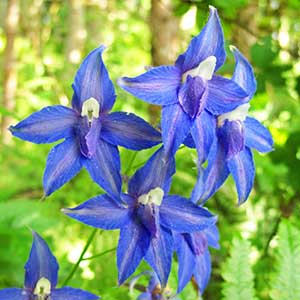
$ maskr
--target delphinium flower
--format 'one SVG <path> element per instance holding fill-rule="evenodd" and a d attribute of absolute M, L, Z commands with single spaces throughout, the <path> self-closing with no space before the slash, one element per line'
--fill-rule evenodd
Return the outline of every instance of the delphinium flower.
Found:
<path fill-rule="evenodd" d="M 211 273 L 211 260 L 209 251 L 208 247 L 219 248 L 219 234 L 216 224 L 201 231 L 188 234 L 187 233 L 181 234 L 176 234 L 175 239 L 175 247 L 177 254 L 179 267 L 178 270 L 178 288 L 177 292 L 180 293 L 182 290 L 193 277 L 199 289 L 200 293 L 203 293 L 209 281 Z"/>
<path fill-rule="evenodd" d="M 46 107 L 30 116 L 16 125 L 10 127 L 12 134 L 22 139 L 35 143 L 51 143 L 61 139 L 66 139 L 53 148 L 48 157 L 43 181 L 45 196 L 49 195 L 75 176 L 82 167 L 86 168 L 93 180 L 106 190 L 113 198 L 118 199 L 121 191 L 120 160 L 117 145 L 136 150 L 148 148 L 161 142 L 161 134 L 142 119 L 132 114 L 121 112 L 109 113 L 114 104 L 116 96 L 114 88 L 102 59 L 103 45 L 93 51 L 85 58 L 76 75 L 73 85 L 74 94 L 72 100 L 72 108 L 59 105 Z"/>
<path fill-rule="evenodd" d="M 33 242 L 30 254 L 28 260 L 25 265 L 25 277 L 24 288 L 8 288 L 0 290 L 0 300 L 75 300 L 97 300 L 99 297 L 91 293 L 82 290 L 69 287 L 56 288 L 57 284 L 59 267 L 56 259 L 51 252 L 47 244 L 37 233 L 33 232 Z"/>
<path fill-rule="evenodd" d="M 123 77 L 119 79 L 118 84 L 125 90 L 137 97 L 149 103 L 158 105 L 162 105 L 162 119 L 161 123 L 162 133 L 162 138 L 166 153 L 172 156 L 183 142 L 190 132 L 198 152 L 199 160 L 204 161 L 213 140 L 215 124 L 215 116 L 225 113 L 234 109 L 239 105 L 248 102 L 247 95 L 243 89 L 237 85 L 234 81 L 214 74 L 224 63 L 226 57 L 223 33 L 217 11 L 214 7 L 210 7 L 210 15 L 207 23 L 198 36 L 194 37 L 188 47 L 185 53 L 181 54 L 177 59 L 174 66 L 161 66 L 152 68 L 145 73 L 134 78 Z"/>
<path fill-rule="evenodd" d="M 246 201 L 250 193 L 254 183 L 255 169 L 251 148 L 255 149 L 262 153 L 270 152 L 273 148 L 273 140 L 269 131 L 260 122 L 253 118 L 247 116 L 250 104 L 248 103 L 239 106 L 234 110 L 217 117 L 217 133 L 208 156 L 208 166 L 203 172 L 200 166 L 198 180 L 193 192 L 193 201 L 197 202 L 199 199 L 202 203 L 211 197 L 220 187 L 225 181 L 227 177 L 231 174 L 235 182 L 237 188 L 239 205 Z M 256 90 L 256 82 L 253 70 L 250 64 L 244 56 L 232 45 L 231 50 L 233 51 L 236 61 L 236 67 L 232 79 L 235 82 L 245 91 L 251 100 Z"/>
<path fill-rule="evenodd" d="M 170 272 L 173 250 L 173 240 L 172 231 L 182 233 L 189 233 L 202 230 L 216 223 L 216 217 L 204 208 L 197 206 L 183 197 L 175 195 L 168 195 L 171 182 L 171 178 L 175 171 L 174 157 L 166 160 L 162 146 L 147 162 L 142 168 L 138 170 L 129 181 L 127 194 L 122 194 L 122 202 L 127 204 L 123 207 L 117 204 L 107 195 L 101 195 L 89 200 L 75 208 L 62 210 L 65 214 L 86 224 L 97 228 L 110 229 L 120 229 L 120 236 L 117 251 L 117 263 L 119 275 L 119 284 L 123 283 L 135 270 L 143 258 L 156 273 L 163 287 L 165 286 Z"/>

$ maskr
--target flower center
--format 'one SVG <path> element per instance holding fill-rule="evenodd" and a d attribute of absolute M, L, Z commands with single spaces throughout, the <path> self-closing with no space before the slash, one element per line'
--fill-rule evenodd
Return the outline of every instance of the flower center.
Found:
<path fill-rule="evenodd" d="M 41 277 L 38 281 L 34 290 L 33 294 L 37 296 L 37 300 L 46 300 L 50 294 L 51 292 L 51 285 L 50 281 L 46 278 L 45 277 Z"/>
<path fill-rule="evenodd" d="M 87 116 L 89 123 L 91 123 L 93 119 L 94 118 L 98 118 L 99 116 L 100 107 L 99 103 L 96 99 L 91 97 L 83 103 L 82 108 L 81 115 L 82 117 Z"/>
<path fill-rule="evenodd" d="M 160 206 L 161 205 L 164 194 L 164 192 L 161 188 L 157 187 L 157 188 L 152 189 L 146 194 L 139 196 L 138 201 L 140 203 L 144 205 L 147 205 L 154 204 L 158 206 Z"/>
<path fill-rule="evenodd" d="M 226 120 L 231 121 L 241 121 L 241 122 L 245 121 L 246 117 L 247 117 L 249 108 L 250 108 L 250 104 L 248 103 L 247 103 L 237 107 L 237 108 L 230 112 L 218 116 L 218 127 L 219 127 L 223 126 Z"/>

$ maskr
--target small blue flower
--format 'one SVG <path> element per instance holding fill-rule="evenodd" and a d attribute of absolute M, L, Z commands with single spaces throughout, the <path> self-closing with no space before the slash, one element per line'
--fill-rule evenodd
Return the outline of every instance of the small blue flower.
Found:
<path fill-rule="evenodd" d="M 248 103 L 239 106 L 234 110 L 217 117 L 217 133 L 208 156 L 208 165 L 204 172 L 201 166 L 199 167 L 198 180 L 192 195 L 193 202 L 201 201 L 202 203 L 211 197 L 225 181 L 230 174 L 232 175 L 237 188 L 239 204 L 245 203 L 252 189 L 254 183 L 255 169 L 251 148 L 254 148 L 260 152 L 265 153 L 273 150 L 273 140 L 271 134 L 262 124 L 252 117 L 247 117 L 248 110 L 250 106 Z M 251 100 L 256 90 L 256 82 L 253 70 L 251 66 L 247 60 L 235 47 L 231 47 L 236 60 L 236 65 L 234 74 L 232 80 L 238 84 L 247 94 Z"/>
<path fill-rule="evenodd" d="M 164 148 L 160 148 L 148 161 L 143 167 L 136 172 L 130 180 L 128 186 L 128 193 L 122 195 L 122 202 L 127 204 L 123 207 L 117 204 L 107 195 L 102 195 L 89 200 L 75 208 L 63 210 L 65 214 L 86 224 L 97 228 L 110 229 L 120 229 L 120 235 L 117 253 L 117 262 L 119 274 L 119 283 L 122 284 L 135 270 L 143 257 L 156 273 L 163 287 L 165 286 L 170 272 L 173 250 L 173 240 L 172 231 L 186 233 L 202 230 L 216 223 L 216 217 L 203 208 L 195 205 L 186 199 L 176 195 L 168 195 L 171 182 L 171 178 L 175 171 L 175 159 L 165 160 Z"/>
<path fill-rule="evenodd" d="M 51 143 L 61 139 L 66 139 L 53 148 L 48 157 L 43 181 L 45 196 L 49 195 L 71 179 L 84 167 L 88 170 L 93 180 L 106 190 L 113 198 L 118 199 L 121 191 L 120 160 L 117 144 L 132 150 L 139 150 L 151 147 L 161 142 L 161 134 L 142 119 L 132 114 L 121 112 L 109 113 L 115 102 L 115 90 L 102 59 L 103 45 L 90 53 L 82 63 L 76 75 L 73 86 L 74 91 L 71 108 L 59 105 L 47 107 L 33 114 L 15 126 L 10 127 L 12 134 L 22 139 L 35 143 Z"/>
<path fill-rule="evenodd" d="M 180 293 L 190 280 L 193 276 L 198 286 L 200 293 L 203 293 L 209 281 L 211 272 L 211 260 L 209 251 L 208 246 L 215 248 L 219 248 L 219 234 L 216 225 L 214 225 L 207 228 L 202 231 L 188 234 L 187 233 L 181 234 L 176 234 L 175 245 L 175 249 L 177 253 L 179 267 L 178 272 L 178 288 L 177 292 Z"/>
<path fill-rule="evenodd" d="M 119 79 L 118 84 L 125 90 L 137 97 L 149 103 L 158 105 L 162 105 L 162 120 L 161 124 L 162 132 L 162 139 L 167 154 L 174 155 L 178 148 L 185 140 L 190 132 L 197 149 L 200 161 L 205 161 L 214 137 L 215 120 L 214 116 L 222 114 L 232 110 L 243 103 L 245 103 L 249 100 L 245 91 L 232 80 L 214 74 L 224 63 L 226 56 L 224 45 L 224 39 L 222 29 L 217 11 L 214 7 L 210 7 L 210 15 L 207 23 L 202 30 L 199 35 L 193 38 L 186 52 L 180 55 L 176 61 L 174 66 L 165 66 L 155 67 L 140 76 L 133 78 L 124 77 Z"/>
<path fill-rule="evenodd" d="M 29 258 L 25 265 L 25 277 L 24 288 L 9 288 L 0 290 L 0 300 L 76 300 L 94 300 L 99 299 L 99 297 L 91 293 L 82 290 L 69 287 L 56 288 L 58 271 L 59 267 L 56 258 L 54 257 L 45 241 L 35 232 L 33 232 L 33 242 Z"/>

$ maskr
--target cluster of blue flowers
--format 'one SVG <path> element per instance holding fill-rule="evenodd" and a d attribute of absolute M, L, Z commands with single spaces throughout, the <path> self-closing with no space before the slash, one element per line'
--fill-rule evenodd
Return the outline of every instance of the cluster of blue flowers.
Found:
<path fill-rule="evenodd" d="M 250 101 L 256 91 L 256 82 L 252 67 L 244 56 L 234 47 L 230 47 L 236 62 L 234 73 L 231 80 L 215 74 L 226 60 L 223 32 L 216 8 L 210 7 L 209 19 L 199 35 L 192 39 L 185 53 L 180 55 L 173 66 L 162 66 L 150 68 L 147 72 L 134 78 L 123 77 L 118 80 L 119 86 L 133 95 L 149 103 L 162 106 L 161 133 L 136 115 L 123 112 L 110 112 L 116 99 L 115 90 L 102 59 L 103 46 L 92 51 L 84 60 L 75 77 L 73 88 L 72 108 L 59 105 L 47 107 L 33 114 L 10 129 L 14 136 L 35 143 L 50 143 L 63 139 L 65 140 L 53 148 L 48 157 L 43 182 L 46 197 L 66 183 L 85 167 L 93 180 L 105 190 L 106 194 L 97 196 L 74 208 L 63 209 L 64 213 L 70 217 L 91 226 L 107 230 L 120 229 L 120 236 L 117 251 L 118 280 L 120 285 L 131 276 L 144 258 L 153 270 L 155 286 L 150 284 L 142 299 L 151 299 L 159 283 L 161 296 L 168 281 L 173 255 L 176 251 L 179 266 L 178 271 L 178 294 L 193 276 L 202 294 L 210 278 L 211 262 L 208 246 L 218 248 L 219 235 L 216 225 L 217 218 L 202 206 L 220 187 L 231 173 L 236 185 L 240 204 L 246 201 L 253 186 L 255 171 L 251 148 L 265 153 L 272 150 L 273 142 L 269 131 L 255 119 L 247 116 Z M 34 243 L 26 269 L 25 289 L 11 291 L 10 299 L 28 299 L 27 292 L 37 296 L 32 299 L 46 299 L 50 295 L 52 300 L 71 299 L 75 290 L 67 289 L 55 290 L 57 265 L 45 243 L 38 235 L 34 233 Z M 181 144 L 197 149 L 198 159 L 198 178 L 190 199 L 169 194 L 172 178 L 175 172 L 175 154 Z M 161 143 L 161 147 L 152 156 L 129 180 L 127 192 L 122 192 L 122 178 L 120 174 L 120 159 L 118 145 L 135 151 L 148 148 Z M 77 300 L 96 299 L 90 294 L 78 290 Z M 0 293 L 0 300 L 7 299 L 8 292 Z M 30 270 L 40 270 L 33 275 Z"/>

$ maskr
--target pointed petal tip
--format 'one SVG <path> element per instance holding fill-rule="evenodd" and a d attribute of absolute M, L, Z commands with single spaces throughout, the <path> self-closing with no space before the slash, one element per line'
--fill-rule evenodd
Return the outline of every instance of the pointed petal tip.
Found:
<path fill-rule="evenodd" d="M 233 45 L 229 45 L 229 48 L 231 52 L 238 52 L 238 51 L 237 47 Z"/>
<path fill-rule="evenodd" d="M 209 5 L 209 9 L 211 13 L 216 13 L 217 12 L 217 8 L 213 7 L 215 6 Z"/>

